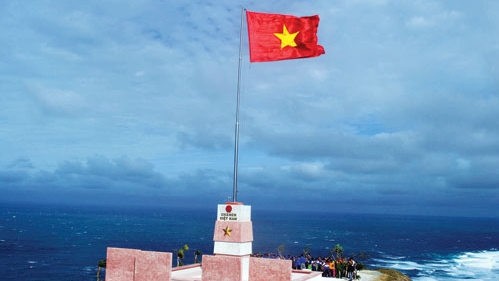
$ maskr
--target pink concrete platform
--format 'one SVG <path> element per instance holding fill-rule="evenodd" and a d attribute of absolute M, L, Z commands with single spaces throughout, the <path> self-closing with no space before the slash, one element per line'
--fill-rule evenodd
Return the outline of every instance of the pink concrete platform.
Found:
<path fill-rule="evenodd" d="M 106 269 L 106 281 L 134 281 L 135 271 L 135 256 L 139 250 L 132 249 L 108 248 L 107 250 Z"/>
<path fill-rule="evenodd" d="M 202 270 L 202 281 L 238 281 L 242 280 L 243 276 L 243 268 L 242 257 L 235 256 L 221 255 L 203 255 Z"/>
<path fill-rule="evenodd" d="M 287 281 L 291 281 L 292 275 L 292 260 L 271 259 L 259 258 L 251 257 L 249 267 L 249 281 L 263 281 L 272 280 Z"/>
<path fill-rule="evenodd" d="M 140 251 L 135 258 L 135 281 L 141 281 L 162 280 L 166 281 L 170 279 L 172 267 L 172 253 L 159 252 L 145 251 Z"/>
<path fill-rule="evenodd" d="M 149 281 L 153 280 L 162 281 L 166 281 L 170 280 L 172 268 L 172 253 L 163 252 L 143 251 L 134 249 L 112 248 L 107 249 L 106 281 Z"/>
<path fill-rule="evenodd" d="M 185 266 L 172 268 L 172 253 L 144 251 L 133 249 L 108 248 L 107 253 L 106 281 L 141 281 L 145 280 L 152 281 L 199 281 L 214 280 L 218 281 L 229 280 L 229 281 L 240 280 L 240 272 L 235 273 L 228 269 L 233 266 L 240 268 L 238 257 L 223 256 L 209 256 L 203 255 L 203 267 L 199 264 Z M 249 257 L 250 267 L 250 281 L 279 281 L 283 280 L 300 281 L 309 281 L 322 280 L 320 272 L 314 272 L 306 270 L 291 270 L 291 261 Z M 223 267 L 227 269 L 221 271 L 212 269 L 221 261 L 226 263 Z M 203 268 L 209 270 L 203 274 Z M 209 258 L 212 257 L 211 264 Z"/>

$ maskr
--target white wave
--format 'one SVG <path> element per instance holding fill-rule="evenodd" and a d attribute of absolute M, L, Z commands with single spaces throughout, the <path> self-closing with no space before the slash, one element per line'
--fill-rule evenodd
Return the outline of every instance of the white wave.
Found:
<path fill-rule="evenodd" d="M 83 271 L 88 272 L 92 272 L 96 271 L 96 266 L 85 266 L 84 268 L 83 266 Z"/>
<path fill-rule="evenodd" d="M 413 261 L 401 260 L 390 258 L 380 259 L 374 260 L 383 266 L 404 271 L 411 271 L 416 270 L 418 276 L 413 278 L 414 281 L 421 281 L 444 280 L 448 281 L 469 280 L 495 281 L 499 280 L 499 251 L 483 251 L 479 252 L 466 252 L 452 256 L 446 259 L 441 259 L 418 263 Z"/>
<path fill-rule="evenodd" d="M 410 261 L 405 261 L 398 259 L 394 260 L 384 259 L 375 259 L 373 260 L 381 264 L 385 267 L 393 268 L 399 270 L 422 270 L 425 266 L 416 262 Z"/>
<path fill-rule="evenodd" d="M 396 260 L 401 260 L 407 257 L 403 256 L 395 256 L 387 255 L 385 256 L 387 259 Z"/>
<path fill-rule="evenodd" d="M 433 277 L 430 277 L 426 276 L 424 277 L 420 277 L 412 278 L 413 281 L 437 281 L 440 280 Z"/>
<path fill-rule="evenodd" d="M 450 267 L 448 275 L 455 278 L 466 279 L 485 280 L 483 281 L 499 280 L 499 251 L 484 251 L 482 252 L 470 252 L 464 253 L 455 257 L 450 264 Z"/>
<path fill-rule="evenodd" d="M 495 252 L 486 251 L 488 252 L 469 253 L 465 253 L 459 256 L 455 259 L 457 264 L 464 265 L 467 267 L 474 268 L 486 269 L 491 270 L 495 268 L 499 268 L 498 266 L 499 258 L 499 251 Z"/>

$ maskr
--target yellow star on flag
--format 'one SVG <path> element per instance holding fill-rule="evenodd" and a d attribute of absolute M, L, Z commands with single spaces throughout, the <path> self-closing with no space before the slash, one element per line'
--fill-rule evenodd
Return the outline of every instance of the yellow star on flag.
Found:
<path fill-rule="evenodd" d="M 287 29 L 286 25 L 283 25 L 283 32 L 281 33 L 275 33 L 273 34 L 281 40 L 281 49 L 282 49 L 287 46 L 296 47 L 297 45 L 295 41 L 294 42 L 295 38 L 299 32 L 291 33 L 291 35 Z"/>
<path fill-rule="evenodd" d="M 224 236 L 230 236 L 232 231 L 233 230 L 228 227 L 230 226 L 225 226 L 227 227 L 223 229 L 224 232 Z"/>

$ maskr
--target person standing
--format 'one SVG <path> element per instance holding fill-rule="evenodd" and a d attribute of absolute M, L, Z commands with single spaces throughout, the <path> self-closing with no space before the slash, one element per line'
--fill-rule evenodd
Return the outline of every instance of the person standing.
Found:
<path fill-rule="evenodd" d="M 336 277 L 336 263 L 335 259 L 331 259 L 329 264 L 329 268 L 331 275 L 331 277 Z"/>
<path fill-rule="evenodd" d="M 323 270 L 322 277 L 331 277 L 331 272 L 329 267 L 329 263 L 327 259 L 326 260 L 323 264 Z"/>
<path fill-rule="evenodd" d="M 347 268 L 347 277 L 349 281 L 352 281 L 355 269 L 355 262 L 352 257 L 348 259 Z"/>

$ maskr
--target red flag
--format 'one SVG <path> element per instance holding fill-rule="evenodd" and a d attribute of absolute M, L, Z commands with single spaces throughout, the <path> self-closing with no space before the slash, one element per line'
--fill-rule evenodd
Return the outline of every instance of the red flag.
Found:
<path fill-rule="evenodd" d="M 302 58 L 319 56 L 325 53 L 324 48 L 320 45 L 318 45 L 317 32 L 319 21 L 319 15 L 304 17 L 299 17 L 288 15 L 260 13 L 246 11 L 248 31 L 250 55 L 250 62 L 260 62 Z"/>

